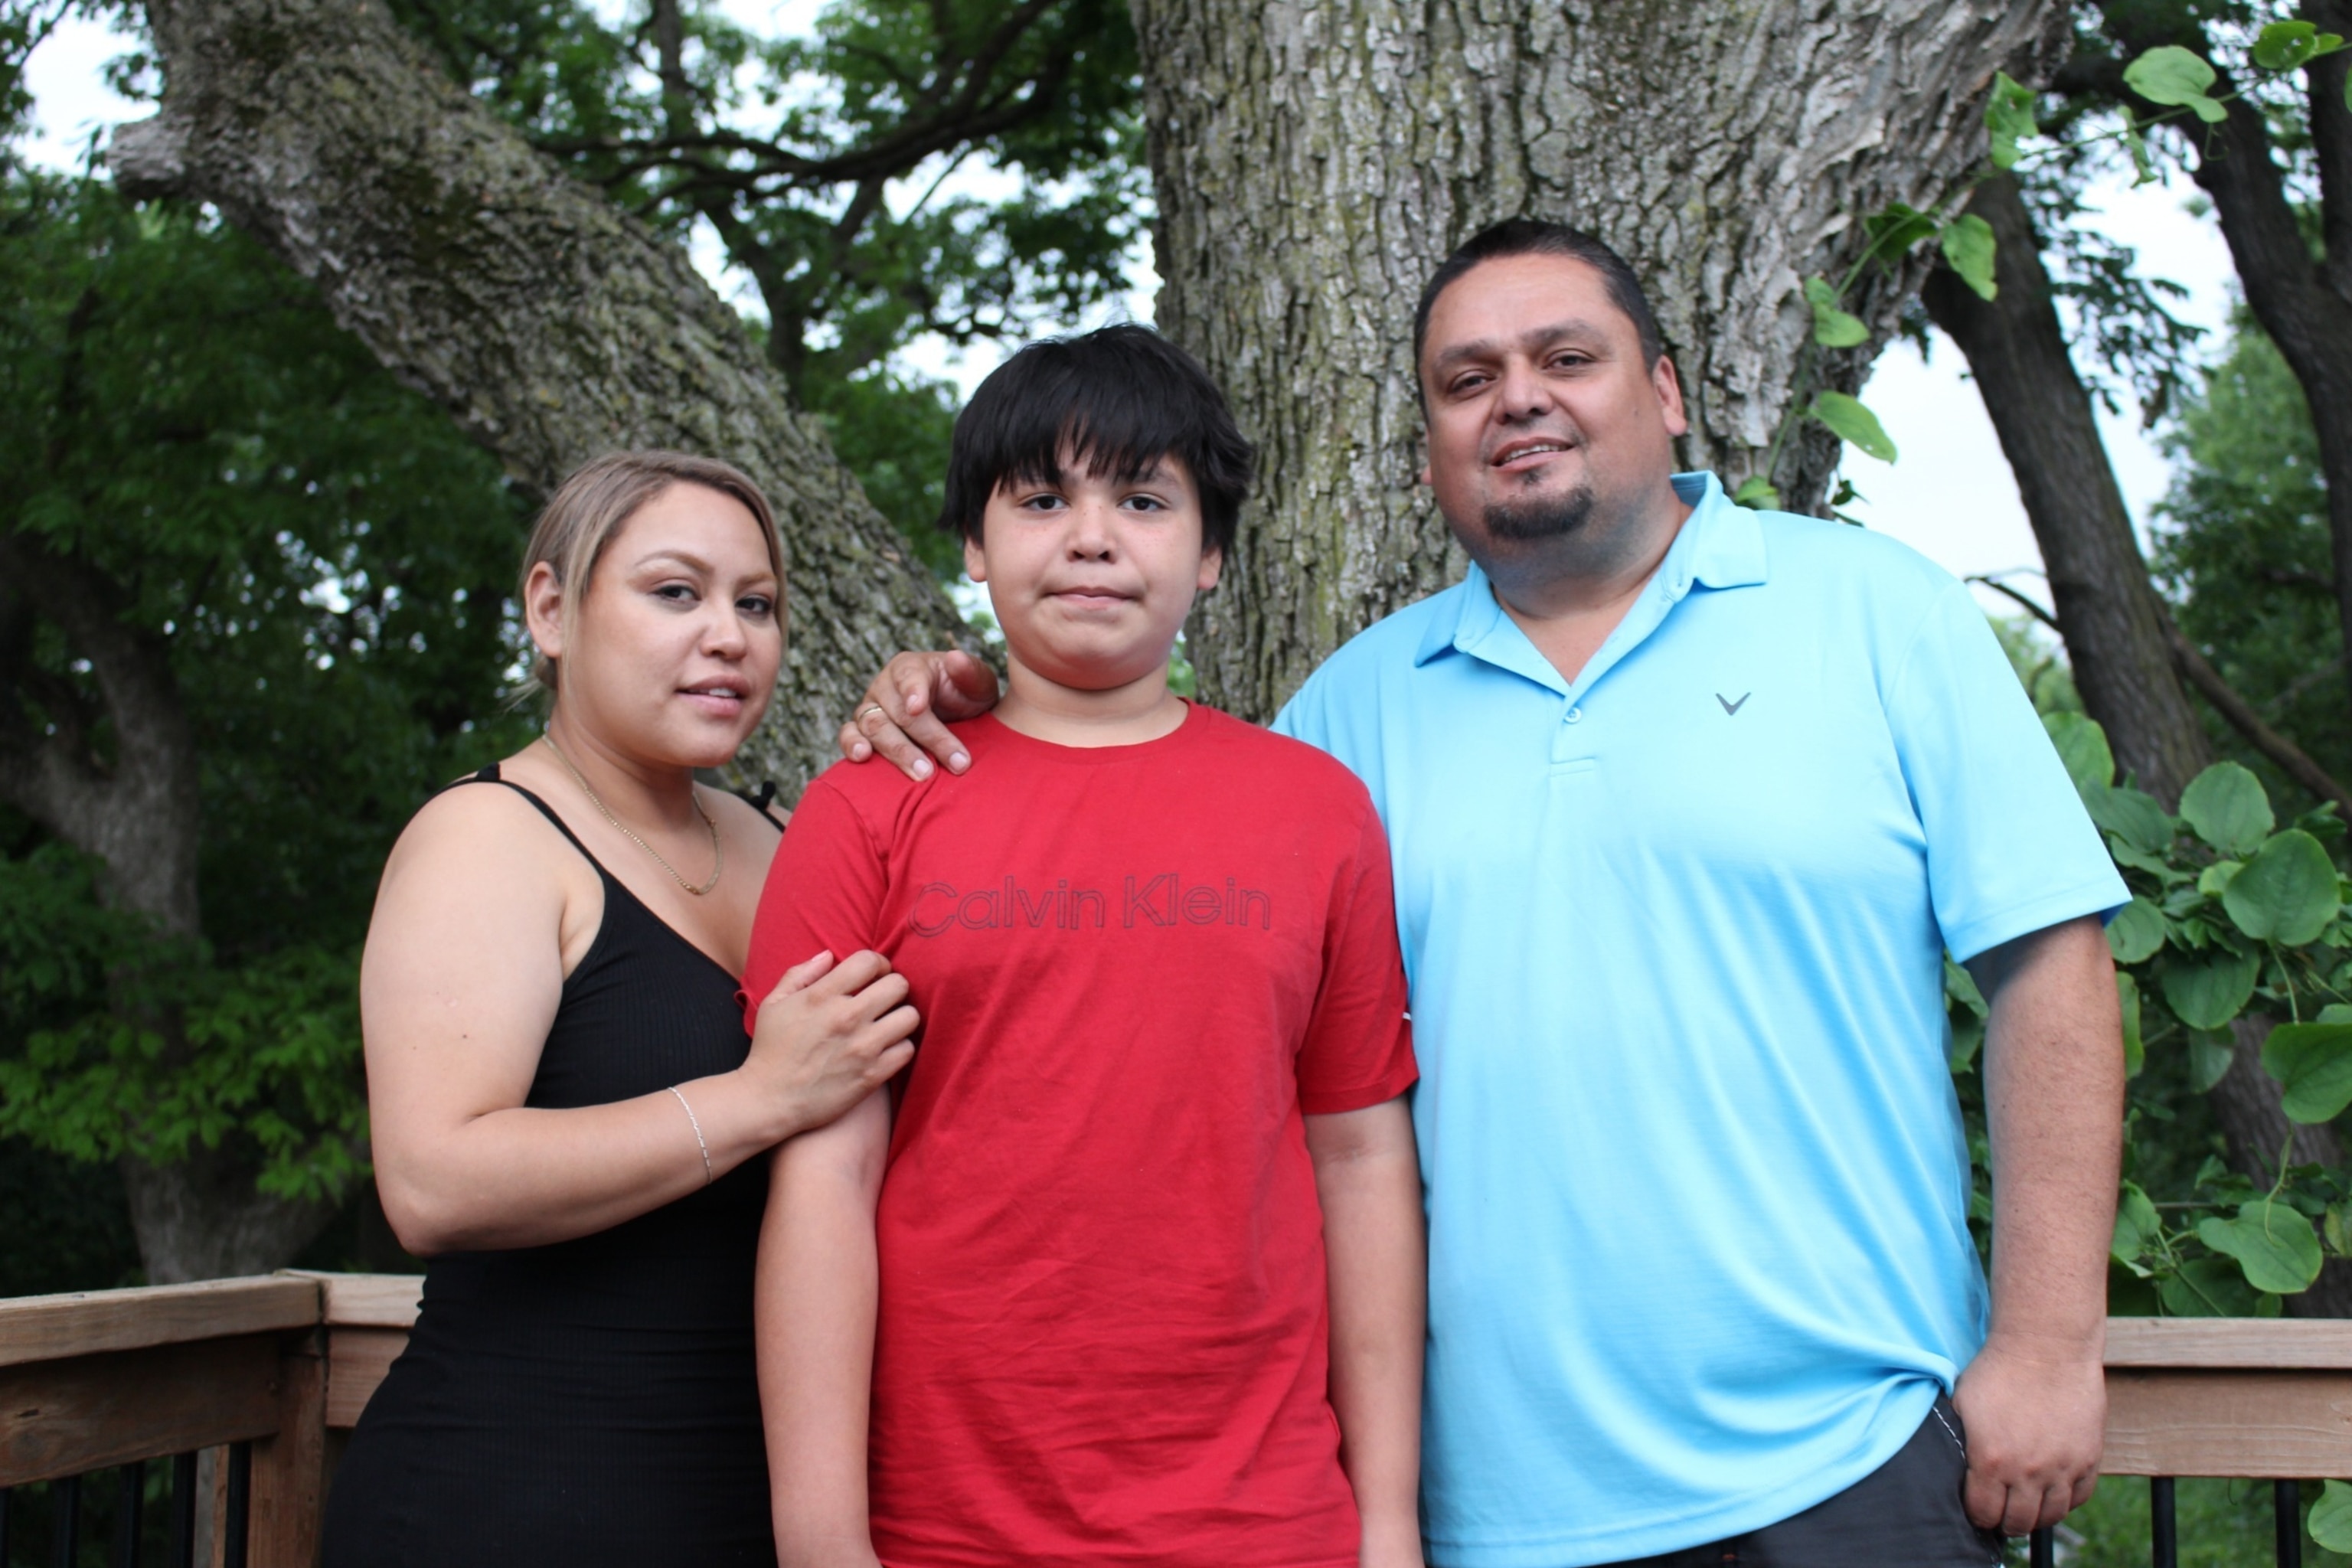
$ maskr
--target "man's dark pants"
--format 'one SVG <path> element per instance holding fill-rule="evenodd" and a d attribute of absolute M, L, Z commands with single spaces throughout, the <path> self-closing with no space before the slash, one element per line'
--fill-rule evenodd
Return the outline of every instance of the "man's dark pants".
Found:
<path fill-rule="evenodd" d="M 1966 1516 L 1962 1493 L 1967 1464 L 1965 1432 L 1948 1399 L 1939 1395 L 1927 1420 L 1893 1458 L 1854 1486 L 1788 1520 L 1723 1542 L 1622 1563 L 1612 1568 L 1986 1568 L 2004 1561 L 2000 1537 L 1976 1529 Z"/>

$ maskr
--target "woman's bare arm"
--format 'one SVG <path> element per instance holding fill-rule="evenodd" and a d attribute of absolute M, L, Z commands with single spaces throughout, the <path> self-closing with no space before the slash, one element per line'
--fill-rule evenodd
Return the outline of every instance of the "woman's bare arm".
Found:
<path fill-rule="evenodd" d="M 380 889 L 362 966 L 361 991 L 374 1156 L 385 1212 L 403 1245 L 416 1253 L 541 1245 L 597 1232 L 683 1196 L 783 1139 L 839 1114 L 909 1060 L 915 1019 L 901 982 L 877 954 L 857 954 L 836 965 L 822 957 L 792 972 L 766 1007 L 745 1067 L 626 1101 L 562 1110 L 523 1107 L 564 983 L 566 948 L 583 949 L 602 914 L 602 884 L 571 847 L 521 800 L 486 789 L 452 791 L 426 807 L 395 847 Z"/>

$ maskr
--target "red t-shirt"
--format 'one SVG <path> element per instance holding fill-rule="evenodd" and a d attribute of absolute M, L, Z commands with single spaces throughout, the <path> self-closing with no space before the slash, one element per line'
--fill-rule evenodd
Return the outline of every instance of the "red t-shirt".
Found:
<path fill-rule="evenodd" d="M 968 775 L 912 783 L 887 765 L 835 766 L 809 787 L 776 856 L 753 931 L 745 994 L 761 998 L 784 969 L 819 951 L 880 951 L 908 977 L 925 1025 L 900 1093 L 877 1223 L 881 1283 L 870 1435 L 873 1541 L 889 1568 L 1128 1563 L 1230 1568 L 1352 1568 L 1360 1532 L 1327 1392 L 1328 1322 L 1319 1206 L 1300 1118 L 1385 1102 L 1415 1079 L 1384 836 L 1365 790 L 1339 763 L 1308 747 L 1194 705 L 1178 731 L 1142 745 L 1080 750 L 1040 742 L 987 718 L 957 728 L 974 762 Z"/>

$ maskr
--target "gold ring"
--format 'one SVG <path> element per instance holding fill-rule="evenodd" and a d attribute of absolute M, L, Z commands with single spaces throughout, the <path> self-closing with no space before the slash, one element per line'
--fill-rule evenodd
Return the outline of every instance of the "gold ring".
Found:
<path fill-rule="evenodd" d="M 855 716 L 854 721 L 862 721 L 864 714 L 868 711 L 883 712 L 887 711 L 881 704 L 871 704 L 865 708 L 860 710 Z"/>

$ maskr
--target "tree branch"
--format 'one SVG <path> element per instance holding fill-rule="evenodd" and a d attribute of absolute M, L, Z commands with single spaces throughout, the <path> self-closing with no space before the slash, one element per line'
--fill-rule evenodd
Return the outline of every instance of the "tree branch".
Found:
<path fill-rule="evenodd" d="M 2179 629 L 2168 610 L 2159 611 L 2176 668 L 2202 698 L 2253 748 L 2313 795 L 2335 803 L 2341 816 L 2352 822 L 2352 794 L 2290 740 L 2270 727 Z"/>

